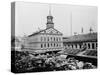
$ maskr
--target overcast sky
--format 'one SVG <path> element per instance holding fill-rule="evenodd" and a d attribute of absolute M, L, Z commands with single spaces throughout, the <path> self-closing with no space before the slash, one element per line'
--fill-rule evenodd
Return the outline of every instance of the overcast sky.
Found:
<path fill-rule="evenodd" d="M 39 30 L 40 29 L 45 29 L 46 27 L 47 18 L 45 18 L 49 15 L 49 11 L 50 5 L 51 5 L 51 13 L 54 18 L 53 20 L 54 22 L 54 28 L 58 30 L 63 33 L 63 36 L 70 36 L 71 34 L 71 22 L 72 24 L 72 33 L 77 32 L 79 34 L 81 34 L 81 28 L 83 27 L 84 34 L 85 33 L 89 33 L 89 29 L 91 26 L 95 33 L 96 31 L 97 33 L 97 7 L 91 6 L 84 6 L 74 5 L 58 4 L 45 4 L 26 2 L 17 2 L 16 4 L 15 13 L 16 11 L 15 20 L 15 32 L 16 36 L 30 35 L 31 34 Z M 72 20 L 71 17 L 71 11 L 72 13 Z"/>

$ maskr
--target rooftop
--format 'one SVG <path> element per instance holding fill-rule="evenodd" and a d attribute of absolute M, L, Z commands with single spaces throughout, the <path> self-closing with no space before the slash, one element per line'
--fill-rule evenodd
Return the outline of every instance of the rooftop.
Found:
<path fill-rule="evenodd" d="M 63 41 L 67 42 L 71 42 L 82 41 L 90 41 L 97 40 L 97 33 L 89 33 L 87 34 L 81 34 L 68 37 L 63 37 Z"/>
<path fill-rule="evenodd" d="M 27 37 L 29 37 L 39 34 L 44 31 L 46 34 L 46 30 L 47 30 L 51 28 L 52 27 L 48 28 L 35 32 L 32 34 Z M 63 34 L 54 28 L 51 29 L 53 29 L 58 32 L 62 35 Z"/>

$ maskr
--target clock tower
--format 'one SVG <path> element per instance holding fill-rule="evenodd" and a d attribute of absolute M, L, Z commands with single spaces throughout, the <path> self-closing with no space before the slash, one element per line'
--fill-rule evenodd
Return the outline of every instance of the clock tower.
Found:
<path fill-rule="evenodd" d="M 53 17 L 51 14 L 51 10 L 49 10 L 49 15 L 47 17 L 47 21 L 46 26 L 47 24 L 46 28 L 54 28 Z"/>

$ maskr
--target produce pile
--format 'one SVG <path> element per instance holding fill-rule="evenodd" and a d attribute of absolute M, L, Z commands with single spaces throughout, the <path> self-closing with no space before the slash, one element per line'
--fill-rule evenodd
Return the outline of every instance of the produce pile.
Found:
<path fill-rule="evenodd" d="M 64 55 L 48 54 L 42 55 L 38 54 L 40 55 L 34 55 L 27 52 L 21 52 L 15 51 L 17 52 L 12 52 L 12 60 L 13 58 L 16 59 L 11 61 L 12 67 L 15 67 L 14 71 L 18 73 L 29 72 L 35 72 L 50 71 L 57 71 L 66 70 L 70 70 L 85 69 L 92 69 L 97 67 L 92 64 L 93 63 L 87 62 L 85 62 L 77 60 L 73 57 L 65 58 L 68 56 Z"/>

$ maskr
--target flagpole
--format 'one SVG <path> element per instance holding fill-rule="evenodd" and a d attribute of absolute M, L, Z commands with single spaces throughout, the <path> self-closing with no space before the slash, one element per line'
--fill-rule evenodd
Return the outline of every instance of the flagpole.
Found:
<path fill-rule="evenodd" d="M 71 35 L 72 37 L 72 11 L 70 14 L 70 22 L 71 28 L 70 26 Z"/>

